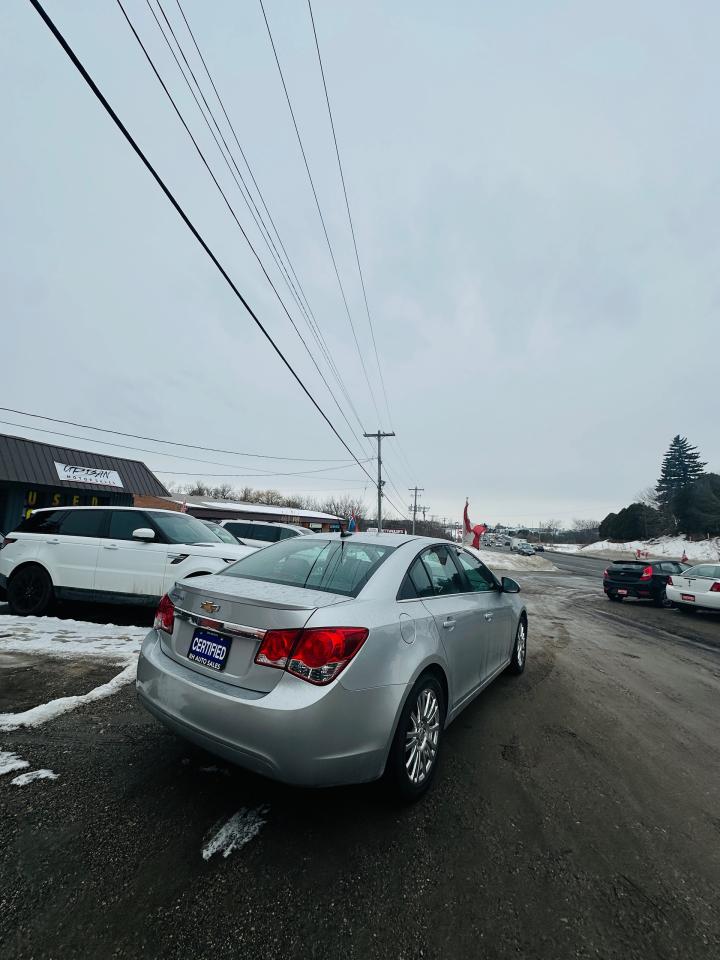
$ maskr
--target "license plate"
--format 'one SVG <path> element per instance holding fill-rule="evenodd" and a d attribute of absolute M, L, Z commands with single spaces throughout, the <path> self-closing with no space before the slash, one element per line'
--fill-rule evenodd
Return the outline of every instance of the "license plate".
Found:
<path fill-rule="evenodd" d="M 196 629 L 193 636 L 187 656 L 192 661 L 219 672 L 225 668 L 232 638 L 223 637 L 203 629 Z"/>
<path fill-rule="evenodd" d="M 617 591 L 618 595 L 627 595 L 628 592 L 627 589 L 618 589 Z"/>
<path fill-rule="evenodd" d="M 688 601 L 695 602 L 695 595 L 691 594 L 681 594 L 681 599 L 684 601 Z"/>

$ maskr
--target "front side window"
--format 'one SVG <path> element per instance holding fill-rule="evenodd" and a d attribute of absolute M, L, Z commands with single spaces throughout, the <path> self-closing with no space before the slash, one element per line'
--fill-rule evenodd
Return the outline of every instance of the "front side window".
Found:
<path fill-rule="evenodd" d="M 456 554 L 457 559 L 465 575 L 472 592 L 485 592 L 497 589 L 494 578 L 485 565 L 477 558 L 467 552 L 459 550 Z"/>
<path fill-rule="evenodd" d="M 63 535 L 85 537 L 101 537 L 103 534 L 106 516 L 106 511 L 92 508 L 85 510 L 69 510 L 60 523 L 59 534 Z"/>
<path fill-rule="evenodd" d="M 243 539 L 248 538 L 252 538 L 251 532 L 252 528 L 250 524 L 239 522 L 231 522 L 224 525 L 223 529 L 229 530 L 231 534 L 237 538 Z"/>
<path fill-rule="evenodd" d="M 432 585 L 432 595 L 445 595 L 463 592 L 463 586 L 460 574 L 453 560 L 447 547 L 440 545 L 430 548 L 421 554 L 421 558 L 426 571 Z"/>
<path fill-rule="evenodd" d="M 250 525 L 251 532 L 247 535 L 251 538 L 265 541 L 271 543 L 277 542 L 280 538 L 281 528 L 268 525 L 258 524 L 256 525 Z"/>
<path fill-rule="evenodd" d="M 187 514 L 181 513 L 169 513 L 149 512 L 149 515 L 160 530 L 169 543 L 178 544 L 221 543 L 220 539 L 198 519 Z"/>
<path fill-rule="evenodd" d="M 112 539 L 125 540 L 130 541 L 134 539 L 133 534 L 134 530 L 145 527 L 146 528 L 150 525 L 149 521 L 144 513 L 131 510 L 115 510 L 111 514 L 108 533 L 108 537 Z"/>
<path fill-rule="evenodd" d="M 302 538 L 294 537 L 257 552 L 223 570 L 223 575 L 282 584 L 350 596 L 356 596 L 385 559 L 393 551 L 394 547 L 356 542 L 316 540 L 309 544 Z"/>

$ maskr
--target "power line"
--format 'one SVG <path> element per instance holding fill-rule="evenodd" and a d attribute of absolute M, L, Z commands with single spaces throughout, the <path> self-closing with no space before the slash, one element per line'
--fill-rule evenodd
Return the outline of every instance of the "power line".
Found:
<path fill-rule="evenodd" d="M 348 464 L 347 460 L 324 458 L 285 457 L 276 455 L 268 455 L 223 449 L 177 441 L 173 441 L 100 427 L 16 409 L 0 406 L 1 411 L 60 424 L 133 439 L 213 453 L 262 459 L 302 462 L 328 463 L 333 462 Z M 79 437 L 76 439 L 91 439 Z M 159 451 L 148 451 L 156 453 Z M 131 449 L 141 449 L 132 447 Z"/>
<path fill-rule="evenodd" d="M 157 5 L 186 67 L 225 148 L 226 156 L 182 66 L 179 61 L 171 43 L 149 0 L 145 0 L 147 5 L 213 139 L 252 217 L 292 296 L 305 318 L 307 325 L 349 405 L 359 425 L 362 433 L 364 428 L 354 404 L 342 379 L 313 313 L 306 310 L 293 284 L 289 274 L 239 167 L 193 69 L 186 56 L 182 45 L 170 21 L 160 0 L 156 0 Z M 320 374 L 322 379 L 344 418 L 356 441 L 362 446 L 362 442 L 347 420 L 324 377 Z M 319 369 L 307 346 L 289 315 L 290 321 L 319 373 Z M 142 48 L 156 75 L 160 79 L 157 71 L 146 49 Z M 163 85 L 167 95 L 178 113 L 176 105 Z M 133 30 L 137 40 L 143 46 L 135 30 Z M 284 303 L 280 300 L 284 310 L 288 313 Z M 125 16 L 129 24 L 129 18 L 123 9 Z"/>
<path fill-rule="evenodd" d="M 244 464 L 223 463 L 216 461 L 208 461 L 201 458 L 187 456 L 183 454 L 167 453 L 133 445 L 127 445 L 107 440 L 80 436 L 42 427 L 38 427 L 0 420 L 0 424 L 26 430 L 32 430 L 66 438 L 74 439 L 132 451 L 136 453 L 146 453 L 156 456 L 161 456 L 213 466 L 223 466 L 236 469 L 246 469 L 254 472 L 244 475 L 249 477 L 256 476 L 260 477 L 279 476 L 308 476 L 313 474 L 329 472 L 335 470 L 342 470 L 352 466 L 353 461 L 345 461 L 335 466 L 325 466 L 317 469 L 287 472 L 266 472 Z M 183 471 L 167 470 L 158 470 L 154 472 L 174 473 Z M 362 462 L 368 462 L 375 458 L 369 458 Z M 210 475 L 204 473 L 194 475 Z"/>
<path fill-rule="evenodd" d="M 176 0 L 177 6 L 207 76 L 258 196 L 282 251 L 299 293 L 300 297 L 296 294 L 292 284 L 289 285 L 296 299 L 335 378 L 362 430 L 362 424 L 356 409 L 349 395 L 335 363 L 293 264 L 249 162 L 213 77 L 180 1 Z M 252 198 L 252 194 L 243 179 L 247 191 L 260 218 L 263 217 Z M 232 155 L 232 151 L 228 148 L 233 164 L 240 174 L 239 168 Z M 208 104 L 208 109 L 219 132 L 219 126 Z M 173 31 L 178 48 L 182 49 L 177 37 Z M 201 90 L 197 78 L 193 75 L 197 88 Z M 167 22 L 167 17 L 163 11 L 163 15 Z M 266 225 L 268 236 L 270 232 Z"/>
<path fill-rule="evenodd" d="M 263 0 L 259 0 L 260 5 L 278 70 L 295 131 L 311 187 L 338 283 L 360 361 L 376 414 L 379 420 L 380 416 L 373 389 L 371 385 L 344 289 L 315 186 L 312 176 L 292 104 L 265 9 Z"/>
<path fill-rule="evenodd" d="M 290 322 L 355 440 L 362 446 L 361 442 L 351 425 L 307 345 L 263 263 L 240 221 L 233 207 L 210 166 L 208 161 L 191 131 L 167 86 L 161 76 L 126 11 L 121 0 L 116 1 L 132 33 L 144 54 L 155 76 L 171 104 L 197 152 L 242 234 Z M 166 35 L 150 3 L 146 0 L 147 4 L 194 99 L 238 187 L 250 211 L 254 215 L 238 181 L 234 174 L 210 125 Z"/>
<path fill-rule="evenodd" d="M 392 422 L 385 383 L 380 362 L 368 300 L 365 282 L 360 260 L 354 227 L 339 148 L 324 69 L 312 7 L 311 0 L 308 0 L 308 6 L 325 96 L 343 192 L 353 244 L 371 336 L 389 423 L 392 429 Z"/>
<path fill-rule="evenodd" d="M 290 362 L 272 337 L 183 209 L 170 190 L 113 109 L 94 81 L 45 10 L 39 0 L 28 0 L 32 5 L 101 104 L 167 198 L 180 217 L 262 333 L 284 365 L 342 445 L 372 481 L 371 476 L 310 392 Z"/>

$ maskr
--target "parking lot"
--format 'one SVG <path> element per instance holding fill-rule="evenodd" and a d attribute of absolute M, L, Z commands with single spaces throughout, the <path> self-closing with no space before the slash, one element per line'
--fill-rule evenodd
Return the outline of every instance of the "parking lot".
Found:
<path fill-rule="evenodd" d="M 671 612 L 628 604 L 609 612 L 596 579 L 562 573 L 519 574 L 532 614 L 528 668 L 518 680 L 502 677 L 448 731 L 437 779 L 430 793 L 414 807 L 398 807 L 379 784 L 320 791 L 294 790 L 229 767 L 168 734 L 138 707 L 131 682 L 42 724 L 0 733 L 0 749 L 57 776 L 17 786 L 14 772 L 0 777 L 0 940 L 3 957 L 157 956 L 364 957 L 716 957 L 720 940 L 719 747 L 720 619 L 699 616 L 692 624 Z M 53 659 L 41 653 L 3 653 L 2 711 L 15 713 L 59 695 L 80 695 L 109 682 L 123 666 L 113 649 L 114 661 L 72 655 Z M 136 647 L 137 630 L 120 626 L 128 651 Z M 14 622 L 0 616 L 0 643 L 14 644 L 4 623 Z"/>

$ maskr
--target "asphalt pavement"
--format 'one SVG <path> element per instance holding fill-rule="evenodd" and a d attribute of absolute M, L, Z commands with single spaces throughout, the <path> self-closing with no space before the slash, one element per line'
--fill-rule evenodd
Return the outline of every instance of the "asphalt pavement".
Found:
<path fill-rule="evenodd" d="M 320 791 L 292 790 L 228 766 L 178 740 L 139 709 L 131 687 L 38 728 L 0 735 L 0 747 L 57 772 L 60 778 L 17 788 L 0 776 L 0 954 L 4 960 L 51 958 L 461 958 L 717 959 L 720 954 L 720 656 L 720 618 L 698 616 L 689 622 L 672 611 L 627 603 L 609 609 L 595 573 L 581 577 L 566 571 L 518 575 L 531 612 L 528 667 L 521 677 L 502 676 L 447 730 L 437 780 L 428 796 L 411 808 L 395 805 L 379 784 Z M 227 852 L 214 842 L 229 822 L 246 824 L 245 841 Z"/>

